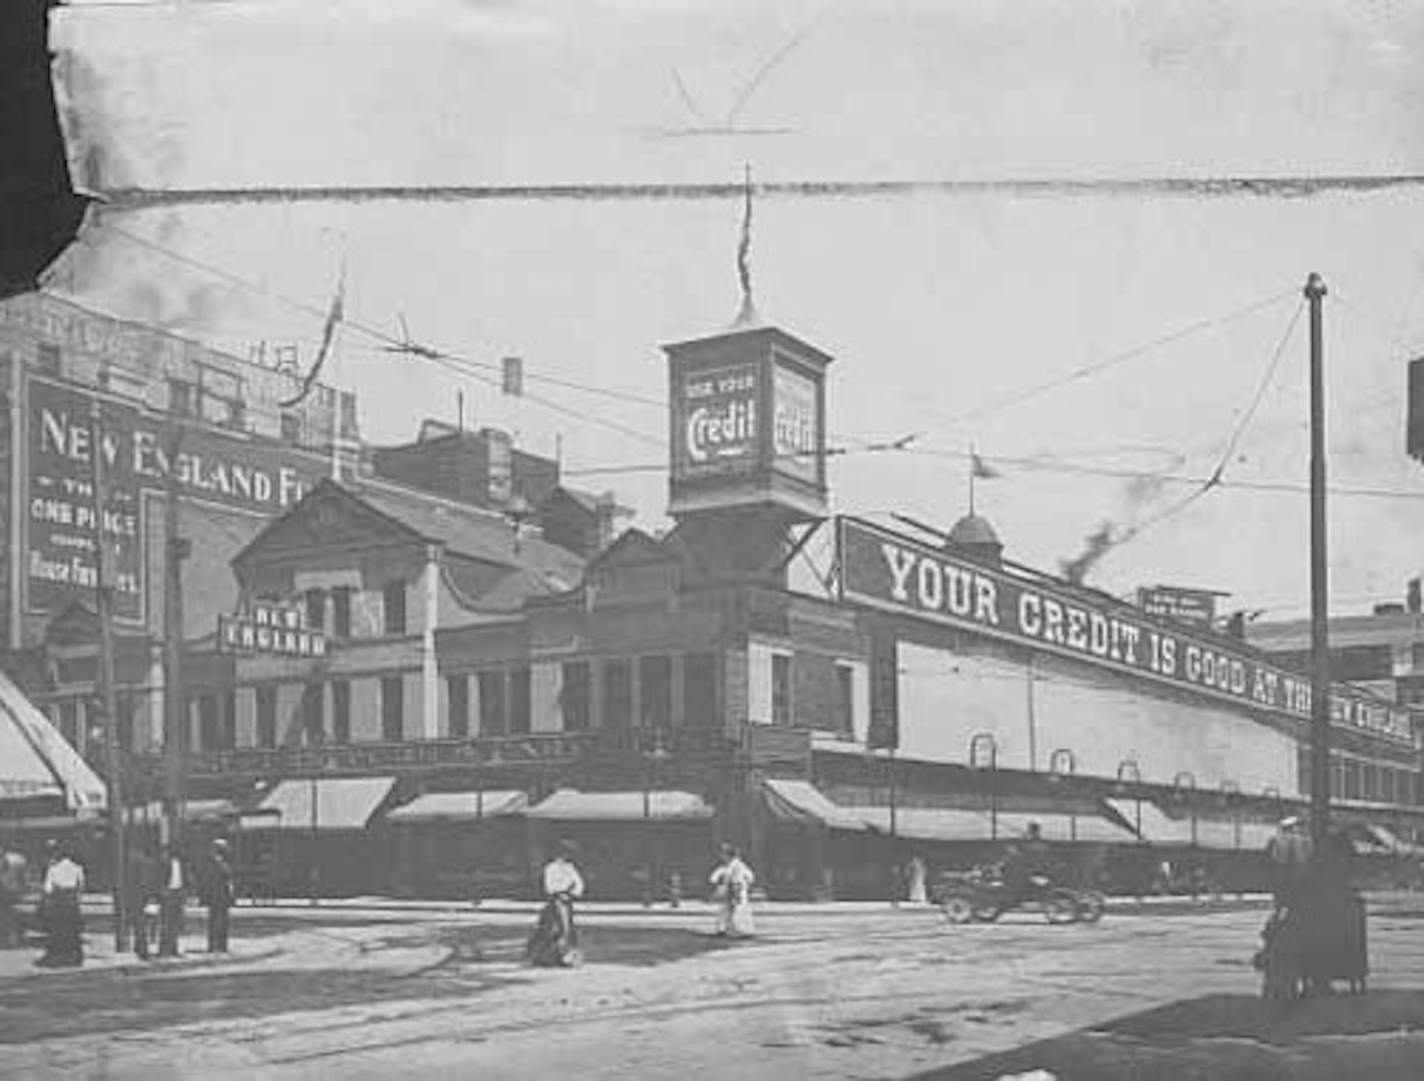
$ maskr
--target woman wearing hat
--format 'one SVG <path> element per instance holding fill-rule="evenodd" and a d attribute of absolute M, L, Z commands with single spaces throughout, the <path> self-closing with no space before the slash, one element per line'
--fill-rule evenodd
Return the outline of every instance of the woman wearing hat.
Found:
<path fill-rule="evenodd" d="M 724 842 L 720 847 L 721 861 L 711 874 L 710 881 L 714 889 L 714 896 L 720 900 L 716 932 L 720 936 L 750 936 L 754 929 L 750 898 L 750 890 L 754 880 L 753 872 L 741 858 L 733 845 Z"/>

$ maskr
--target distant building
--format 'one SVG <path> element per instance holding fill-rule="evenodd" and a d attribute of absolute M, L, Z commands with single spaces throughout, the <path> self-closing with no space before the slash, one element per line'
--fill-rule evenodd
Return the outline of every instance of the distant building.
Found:
<path fill-rule="evenodd" d="M 1333 616 L 1329 621 L 1330 673 L 1333 681 L 1355 685 L 1403 706 L 1424 706 L 1424 614 L 1419 610 L 1417 585 L 1412 585 L 1407 602 L 1379 604 L 1371 614 Z M 1259 621 L 1246 624 L 1247 640 L 1284 668 L 1307 675 L 1311 670 L 1311 624 L 1309 618 L 1285 621 Z M 1399 799 L 1396 780 L 1367 762 L 1346 754 L 1338 768 L 1331 789 L 1350 801 L 1391 802 Z"/>

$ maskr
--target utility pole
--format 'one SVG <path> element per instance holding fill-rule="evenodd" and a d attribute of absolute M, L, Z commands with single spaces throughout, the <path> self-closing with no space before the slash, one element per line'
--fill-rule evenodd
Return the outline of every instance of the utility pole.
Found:
<path fill-rule="evenodd" d="M 1322 301 L 1328 290 L 1318 273 L 1310 273 L 1303 291 L 1309 305 L 1310 361 L 1310 555 L 1312 686 L 1311 761 L 1311 834 L 1318 852 L 1328 836 L 1330 795 L 1330 692 L 1331 684 L 1328 623 L 1327 539 L 1323 367 Z"/>
<path fill-rule="evenodd" d="M 112 589 L 104 526 L 105 496 L 101 407 L 98 399 L 91 402 L 90 425 L 91 481 L 94 522 L 95 595 L 99 640 L 98 679 L 104 721 L 107 767 L 107 804 L 113 843 L 113 907 L 115 922 L 115 952 L 125 951 L 128 921 L 125 913 L 127 866 L 125 814 L 125 795 L 118 738 L 114 658 Z"/>
<path fill-rule="evenodd" d="M 179 535 L 178 459 L 182 444 L 182 429 L 174 419 L 168 435 L 164 536 L 165 554 L 164 616 L 165 756 L 165 835 L 175 854 L 180 840 L 183 812 L 185 755 L 187 748 L 187 719 L 182 680 L 183 618 L 182 563 L 189 553 L 188 542 Z"/>

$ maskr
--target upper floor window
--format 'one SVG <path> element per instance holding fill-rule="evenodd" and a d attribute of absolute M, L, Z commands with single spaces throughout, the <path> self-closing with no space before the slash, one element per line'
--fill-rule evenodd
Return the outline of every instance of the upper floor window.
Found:
<path fill-rule="evenodd" d="M 683 697 L 684 725 L 691 728 L 716 728 L 718 715 L 717 672 L 717 660 L 715 654 L 688 654 L 683 659 Z"/>
<path fill-rule="evenodd" d="M 400 635 L 406 633 L 406 584 L 399 580 L 388 583 L 383 590 L 384 631 L 387 635 Z"/>
<path fill-rule="evenodd" d="M 792 722 L 792 657 L 787 654 L 773 654 L 771 660 L 772 690 L 772 724 L 789 726 Z"/>
<path fill-rule="evenodd" d="M 351 637 L 352 593 L 351 587 L 336 587 L 331 591 L 332 607 L 332 636 L 340 641 Z"/>
<path fill-rule="evenodd" d="M 311 589 L 306 591 L 305 598 L 305 622 L 307 629 L 314 631 L 321 632 L 325 630 L 326 618 L 326 600 L 327 596 L 324 590 L 318 589 Z"/>

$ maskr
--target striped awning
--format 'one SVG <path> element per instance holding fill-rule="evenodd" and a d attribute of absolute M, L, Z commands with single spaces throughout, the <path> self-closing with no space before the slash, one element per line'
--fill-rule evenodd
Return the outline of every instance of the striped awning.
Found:
<path fill-rule="evenodd" d="M 1104 801 L 1127 822 L 1136 824 L 1140 818 L 1142 839 L 1150 844 L 1162 846 L 1196 846 L 1200 848 L 1227 851 L 1264 850 L 1276 828 L 1274 824 L 1242 819 L 1225 818 L 1213 816 L 1170 815 L 1152 800 L 1111 798 Z"/>
<path fill-rule="evenodd" d="M 698 795 L 683 791 L 669 790 L 588 792 L 572 789 L 560 789 L 526 812 L 528 818 L 536 820 L 626 822 L 646 820 L 667 821 L 694 821 L 711 820 L 714 809 Z"/>
<path fill-rule="evenodd" d="M 365 828 L 396 782 L 394 777 L 366 777 L 358 778 L 289 779 L 281 781 L 259 804 L 258 811 L 279 813 L 271 825 L 278 829 L 325 830 L 360 830 Z"/>
<path fill-rule="evenodd" d="M 850 809 L 835 803 L 809 782 L 791 779 L 765 779 L 761 786 L 768 810 L 776 818 L 786 821 L 816 823 L 835 829 L 864 832 L 868 829 L 866 820 Z"/>
<path fill-rule="evenodd" d="M 465 791 L 426 793 L 387 814 L 386 821 L 406 824 L 442 821 L 467 822 L 519 814 L 528 808 L 528 797 L 522 790 L 477 790 Z"/>
<path fill-rule="evenodd" d="M 991 834 L 991 822 L 989 814 L 978 810 L 905 807 L 896 809 L 893 826 L 894 836 L 910 840 L 927 841 L 989 841 Z M 864 806 L 845 809 L 876 830 L 888 834 L 892 832 L 889 808 L 884 806 Z"/>

